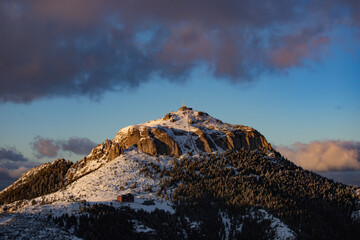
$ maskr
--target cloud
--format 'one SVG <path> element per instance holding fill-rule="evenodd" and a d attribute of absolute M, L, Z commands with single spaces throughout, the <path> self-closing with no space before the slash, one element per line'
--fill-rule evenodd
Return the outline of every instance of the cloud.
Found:
<path fill-rule="evenodd" d="M 45 157 L 54 157 L 57 155 L 60 148 L 55 142 L 54 140 L 41 137 L 42 136 L 37 136 L 32 144 L 33 148 L 37 152 L 36 156 L 40 158 Z"/>
<path fill-rule="evenodd" d="M 12 169 L 0 168 L 0 172 L 2 176 L 1 175 L 1 180 L 8 179 L 16 179 L 20 177 L 21 175 L 29 170 L 30 169 L 23 166 L 20 166 L 16 169 Z"/>
<path fill-rule="evenodd" d="M 0 162 L 5 161 L 21 162 L 25 162 L 29 160 L 23 156 L 19 151 L 14 148 L 6 149 L 8 148 L 0 147 Z"/>
<path fill-rule="evenodd" d="M 86 138 L 82 138 L 74 137 L 65 141 L 61 141 L 57 143 L 61 145 L 61 149 L 64 151 L 68 151 L 77 154 L 89 154 L 90 152 L 97 144 Z"/>
<path fill-rule="evenodd" d="M 26 172 L 31 168 L 39 165 L 42 163 L 36 162 L 8 162 L 1 162 L 0 160 L 0 191 L 2 190 L 11 184 L 19 178 L 22 174 Z"/>
<path fill-rule="evenodd" d="M 272 49 L 271 48 L 269 54 L 271 61 L 276 67 L 281 68 L 288 68 L 292 66 L 301 66 L 304 59 L 319 59 L 325 46 L 331 41 L 329 37 L 322 36 L 323 29 L 310 29 L 306 28 L 290 35 L 281 36 L 281 38 L 276 42 L 276 46 Z"/>
<path fill-rule="evenodd" d="M 358 171 L 339 171 L 321 172 L 320 174 L 328 178 L 330 178 L 338 182 L 339 182 L 350 185 L 350 184 L 360 186 L 360 170 L 356 170 Z"/>
<path fill-rule="evenodd" d="M 97 144 L 86 138 L 73 137 L 66 140 L 58 140 L 50 139 L 39 136 L 37 136 L 32 144 L 33 148 L 36 152 L 36 156 L 40 158 L 45 157 L 53 157 L 57 156 L 59 151 L 61 150 L 66 152 L 70 152 L 76 154 L 88 154 Z"/>
<path fill-rule="evenodd" d="M 356 170 L 360 170 L 360 142 L 352 141 L 313 141 L 308 144 L 296 143 L 288 147 L 284 146 L 280 146 L 276 147 L 277 152 L 278 151 L 290 160 L 304 168 L 304 169 L 318 171 L 325 171 Z"/>
<path fill-rule="evenodd" d="M 86 96 L 98 100 L 106 91 L 124 91 L 131 88 L 135 88 L 157 76 L 176 82 L 186 80 L 193 69 L 200 64 L 206 64 L 215 77 L 228 79 L 232 82 L 240 82 L 253 81 L 259 74 L 281 72 L 289 68 L 303 66 L 307 60 L 313 61 L 320 60 L 331 40 L 329 32 L 333 27 L 349 24 L 354 28 L 360 28 L 358 0 L 320 0 L 312 2 L 280 0 L 260 4 L 252 0 L 238 1 L 224 0 L 175 1 L 159 0 L 135 1 L 100 0 L 58 1 L 54 0 L 12 1 L 0 0 L 0 51 L 2 55 L 0 59 L 0 102 L 26 103 L 37 99 L 62 96 Z"/>
<path fill-rule="evenodd" d="M 20 152 L 14 147 L 12 148 L 8 148 L 0 147 L 0 192 L 4 188 L 8 186 L 31 168 L 40 164 L 41 163 L 32 162 L 28 159 Z"/>

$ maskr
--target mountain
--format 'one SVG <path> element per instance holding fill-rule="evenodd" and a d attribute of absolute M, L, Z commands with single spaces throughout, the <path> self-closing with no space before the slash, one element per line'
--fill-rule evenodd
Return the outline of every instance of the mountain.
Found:
<path fill-rule="evenodd" d="M 252 150 L 259 149 L 268 150 L 269 153 L 274 152 L 270 144 L 266 141 L 265 137 L 253 128 L 240 125 L 230 125 L 223 122 L 210 116 L 206 113 L 192 110 L 191 108 L 182 107 L 176 112 L 167 113 L 163 118 L 137 125 L 128 126 L 120 130 L 116 135 L 113 140 L 105 140 L 105 143 L 100 144 L 94 148 L 88 156 L 73 165 L 66 175 L 67 182 L 70 182 L 100 167 L 122 154 L 124 150 L 134 146 L 141 152 L 154 156 L 160 155 L 175 156 L 179 157 L 183 154 L 191 152 L 194 153 L 206 152 L 208 153 L 226 151 L 224 150 L 236 151 L 243 149 L 248 149 Z"/>
<path fill-rule="evenodd" d="M 70 239 L 74 236 L 87 239 L 286 239 L 353 239 L 360 234 L 360 189 L 335 182 L 309 171 L 304 170 L 283 157 L 271 147 L 263 135 L 251 127 L 228 124 L 212 117 L 204 112 L 195 111 L 183 105 L 178 111 L 169 113 L 159 119 L 121 129 L 112 140 L 107 140 L 93 149 L 88 156 L 75 163 L 62 159 L 31 169 L 12 185 L 0 192 L 0 204 L 5 205 L 10 216 L 5 214 L 4 220 L 0 220 L 0 225 L 6 224 L 7 228 L 0 228 L 0 236 L 6 236 L 10 239 L 19 239 L 19 228 L 35 216 L 37 221 L 47 225 L 52 231 L 42 232 L 41 224 L 32 227 L 23 238 L 35 237 L 46 238 Z M 128 193 L 134 196 L 134 202 L 122 203 L 116 201 L 118 195 L 127 196 Z"/>

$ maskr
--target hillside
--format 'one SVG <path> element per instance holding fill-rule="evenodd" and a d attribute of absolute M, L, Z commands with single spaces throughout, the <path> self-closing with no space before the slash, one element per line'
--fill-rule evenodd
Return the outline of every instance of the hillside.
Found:
<path fill-rule="evenodd" d="M 93 149 L 90 154 L 74 164 L 60 160 L 32 169 L 11 186 L 0 193 L 0 203 L 6 203 L 8 212 L 12 212 L 13 219 L 21 219 L 25 215 L 43 216 L 36 220 L 46 223 L 47 219 L 61 231 L 86 239 L 280 239 L 353 239 L 360 234 L 360 198 L 357 188 L 334 182 L 297 166 L 277 153 L 261 134 L 252 128 L 240 125 L 227 124 L 204 113 L 183 106 L 176 112 L 172 112 L 159 119 L 121 129 L 112 140 L 107 140 Z M 131 193 L 135 198 L 133 203 L 120 203 L 115 200 L 117 196 Z M 0 230 L 0 236 L 10 236 L 15 239 L 20 237 L 11 231 Z M 33 189 L 27 190 L 30 185 Z"/>
<path fill-rule="evenodd" d="M 65 186 L 65 176 L 69 169 L 73 163 L 69 161 L 62 159 L 58 159 L 51 163 L 47 163 L 42 165 L 38 167 L 34 167 L 26 173 L 21 176 L 17 181 L 7 188 L 3 190 L 0 194 L 0 205 L 24 199 L 31 199 L 40 196 L 45 195 L 60 189 Z"/>

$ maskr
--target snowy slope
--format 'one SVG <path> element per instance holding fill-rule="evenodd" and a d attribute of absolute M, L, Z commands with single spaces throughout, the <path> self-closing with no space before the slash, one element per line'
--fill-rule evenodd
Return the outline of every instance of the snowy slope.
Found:
<path fill-rule="evenodd" d="M 108 203 L 118 204 L 115 200 L 118 195 L 130 193 L 135 196 L 135 203 L 129 203 L 134 208 L 139 208 L 151 211 L 156 208 L 160 208 L 172 212 L 171 203 L 156 196 L 157 188 L 159 181 L 151 178 L 146 178 L 140 174 L 140 166 L 141 162 L 153 162 L 163 168 L 169 166 L 171 158 L 165 156 L 157 158 L 140 152 L 133 148 L 114 160 L 106 164 L 106 165 L 68 185 L 64 188 L 56 192 L 30 200 L 18 201 L 7 205 L 10 211 L 18 207 L 18 212 L 37 212 L 43 209 L 61 210 L 68 211 L 67 208 L 74 210 L 82 205 L 84 202 L 92 204 L 97 203 Z M 155 205 L 147 206 L 141 204 L 149 199 L 155 200 Z M 148 189 L 153 189 L 150 193 Z"/>

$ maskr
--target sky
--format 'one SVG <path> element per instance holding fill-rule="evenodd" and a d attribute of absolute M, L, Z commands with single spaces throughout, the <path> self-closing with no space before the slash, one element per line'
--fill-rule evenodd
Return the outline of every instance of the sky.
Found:
<path fill-rule="evenodd" d="M 0 0 L 0 189 L 8 185 L 31 167 L 60 158 L 76 161 L 88 154 L 93 147 L 107 139 L 112 139 L 121 128 L 159 118 L 172 110 L 177 110 L 184 100 L 185 104 L 228 123 L 248 125 L 260 131 L 274 147 L 290 160 L 303 167 L 347 184 L 360 184 L 360 2 L 356 0 L 272 1 L 244 1 L 217 0 L 179 1 L 149 0 L 145 1 L 85 0 L 42 1 Z"/>

